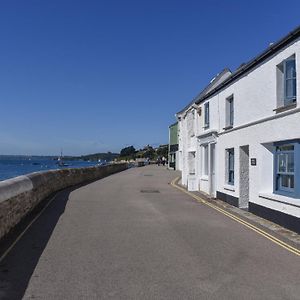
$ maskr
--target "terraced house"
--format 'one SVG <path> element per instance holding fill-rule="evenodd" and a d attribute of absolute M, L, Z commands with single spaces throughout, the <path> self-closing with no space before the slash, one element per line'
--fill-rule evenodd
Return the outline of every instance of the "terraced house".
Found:
<path fill-rule="evenodd" d="M 227 69 L 223 71 L 190 103 L 181 111 L 177 113 L 179 141 L 178 165 L 182 173 L 182 184 L 187 186 L 189 190 L 198 190 L 278 223 L 300 233 L 300 107 L 299 102 L 300 84 L 300 26 L 246 64 L 242 66 L 232 73 Z"/>

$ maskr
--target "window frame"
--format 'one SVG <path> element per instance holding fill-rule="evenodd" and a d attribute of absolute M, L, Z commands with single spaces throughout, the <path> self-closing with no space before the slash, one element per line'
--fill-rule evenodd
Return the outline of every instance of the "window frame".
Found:
<path fill-rule="evenodd" d="M 205 102 L 207 103 L 204 103 L 204 128 L 209 128 L 210 124 L 210 113 L 209 102 Z"/>
<path fill-rule="evenodd" d="M 235 153 L 234 148 L 230 148 L 226 149 L 226 183 L 229 185 L 234 186 L 235 182 Z M 232 158 L 232 162 L 231 164 L 231 160 Z"/>
<path fill-rule="evenodd" d="M 233 94 L 226 98 L 226 103 L 225 114 L 226 112 L 225 121 L 225 128 L 232 128 L 234 125 L 234 96 Z"/>
<path fill-rule="evenodd" d="M 276 88 L 277 106 L 274 110 L 276 113 L 281 112 L 287 109 L 294 108 L 297 102 L 297 71 L 296 54 L 294 53 L 287 58 L 281 61 L 276 67 Z M 293 63 L 293 72 L 288 72 L 288 65 L 292 61 Z M 291 88 L 292 92 L 291 96 L 287 95 L 289 89 L 288 86 L 290 81 L 292 81 Z M 292 73 L 290 77 L 288 73 Z"/>
<path fill-rule="evenodd" d="M 209 170 L 209 149 L 208 144 L 204 144 L 203 146 L 202 144 L 203 153 L 202 151 L 203 155 L 203 162 L 202 175 L 204 176 L 208 176 Z"/>
<path fill-rule="evenodd" d="M 283 102 L 284 106 L 286 106 L 292 104 L 296 102 L 297 94 L 297 79 L 296 64 L 296 60 L 295 55 L 293 55 L 283 61 L 283 76 L 284 84 L 283 82 L 284 93 Z M 288 86 L 287 82 L 290 81 L 291 81 L 294 83 L 295 87 L 295 95 L 292 95 L 290 98 L 287 94 L 287 89 L 288 91 L 287 84 Z M 295 76 L 292 76 L 290 79 L 288 76 L 287 64 L 291 62 L 291 61 L 294 62 L 294 66 Z"/>
<path fill-rule="evenodd" d="M 190 110 L 187 114 L 187 130 L 189 137 L 193 137 L 195 134 L 195 112 L 194 110 Z"/>
<path fill-rule="evenodd" d="M 295 175 L 296 171 L 295 160 L 296 150 L 295 152 L 296 145 L 292 143 L 285 143 L 287 144 L 277 145 L 275 149 L 274 162 L 274 177 L 275 183 L 274 181 L 275 192 L 280 193 L 284 193 L 286 192 L 291 193 L 295 193 L 295 181 L 296 177 Z M 282 185 L 282 177 L 285 176 L 292 176 L 293 178 L 293 187 L 287 187 Z M 293 172 L 289 172 L 288 169 L 288 155 L 292 153 L 293 155 Z M 279 160 L 280 162 L 280 156 L 282 156 L 284 154 L 286 163 L 285 167 L 286 171 L 280 171 Z M 287 147 L 289 146 L 294 148 L 291 150 L 281 150 L 278 148 L 283 147 Z"/>
<path fill-rule="evenodd" d="M 190 151 L 192 152 L 188 152 L 188 169 L 189 169 L 188 171 L 189 175 L 195 175 L 196 173 L 196 152 L 194 151 Z"/>

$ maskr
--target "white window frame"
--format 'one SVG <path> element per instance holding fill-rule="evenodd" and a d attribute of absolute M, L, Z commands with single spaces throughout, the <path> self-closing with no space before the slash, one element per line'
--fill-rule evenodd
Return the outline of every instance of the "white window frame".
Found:
<path fill-rule="evenodd" d="M 202 146 L 203 159 L 202 160 L 203 164 L 202 173 L 203 176 L 208 176 L 208 167 L 209 157 L 208 144 L 206 144 Z"/>
<path fill-rule="evenodd" d="M 189 175 L 195 175 L 196 171 L 196 154 L 193 150 L 193 152 L 188 152 L 188 161 Z"/>

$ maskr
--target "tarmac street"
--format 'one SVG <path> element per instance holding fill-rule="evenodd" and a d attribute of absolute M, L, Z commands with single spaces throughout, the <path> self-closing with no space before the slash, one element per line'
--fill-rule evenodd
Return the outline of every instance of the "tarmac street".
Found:
<path fill-rule="evenodd" d="M 0 263 L 0 299 L 173 299 L 300 299 L 300 257 L 285 249 L 214 209 L 196 201 L 188 195 L 173 187 L 170 183 L 179 174 L 161 166 L 152 165 L 144 167 L 130 169 L 75 189 L 69 189 L 59 193 Z"/>

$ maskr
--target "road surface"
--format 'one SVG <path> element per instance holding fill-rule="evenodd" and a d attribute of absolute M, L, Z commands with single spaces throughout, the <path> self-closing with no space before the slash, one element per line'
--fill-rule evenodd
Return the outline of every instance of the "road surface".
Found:
<path fill-rule="evenodd" d="M 300 258 L 208 206 L 196 202 L 189 196 L 169 185 L 177 174 L 160 166 L 146 166 L 148 167 L 130 169 L 76 189 L 72 189 L 59 193 L 55 199 L 34 223 L 0 264 L 0 299 L 83 299 L 300 299 Z"/>

